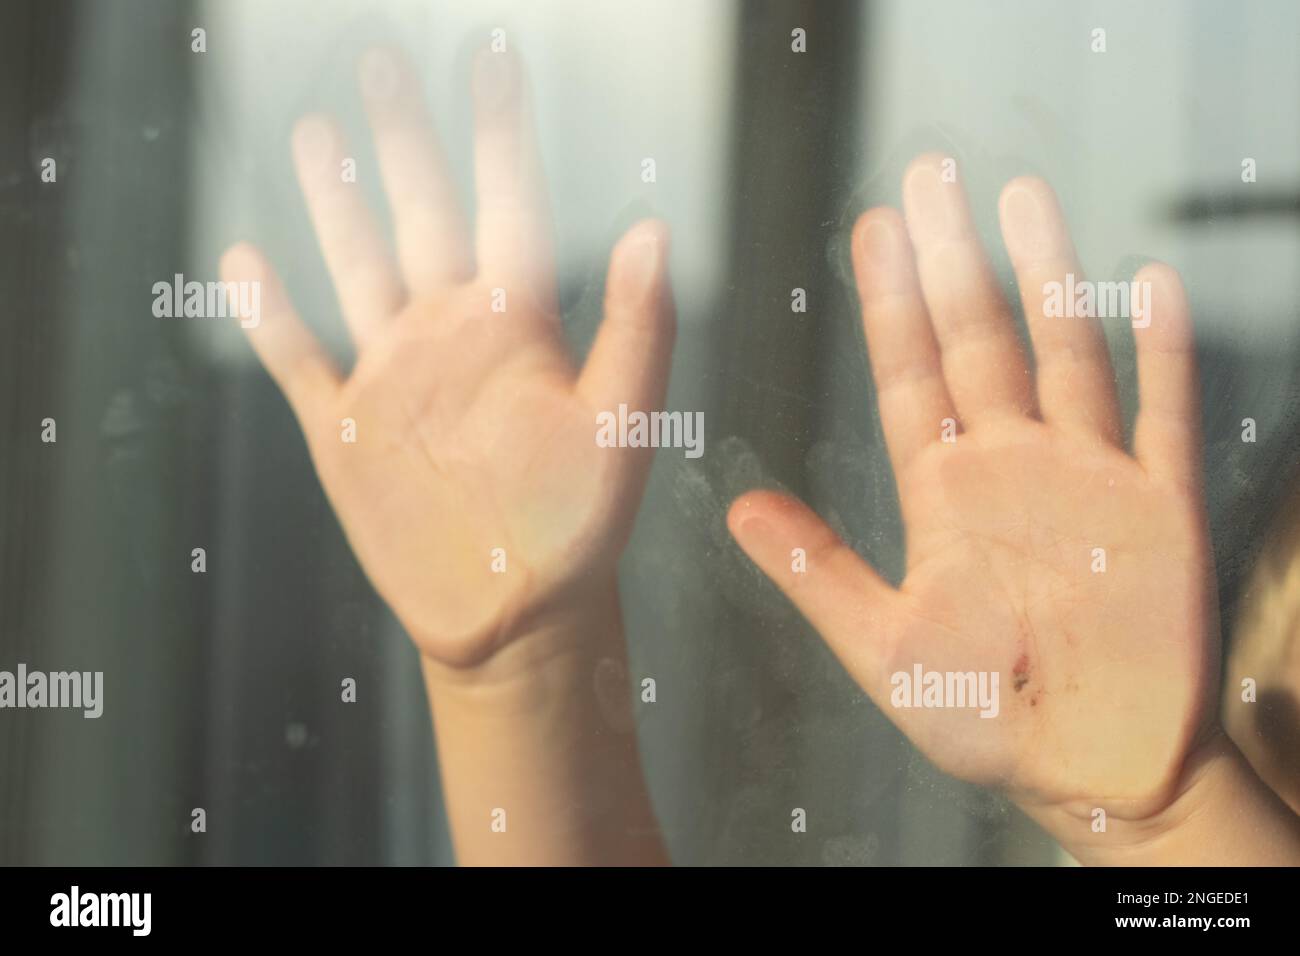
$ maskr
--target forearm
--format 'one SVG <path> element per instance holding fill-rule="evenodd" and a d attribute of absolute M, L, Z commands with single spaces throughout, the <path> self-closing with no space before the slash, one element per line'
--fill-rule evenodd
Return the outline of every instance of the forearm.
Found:
<path fill-rule="evenodd" d="M 1159 814 L 1139 822 L 1110 818 L 1106 832 L 1094 832 L 1086 820 L 1053 811 L 1038 812 L 1028 810 L 1075 858 L 1086 865 L 1141 866 L 1300 866 L 1300 819 L 1256 774 L 1227 735 L 1217 734 L 1201 748 L 1189 764 L 1175 800 Z"/>
<path fill-rule="evenodd" d="M 425 658 L 423 666 L 431 706 L 449 822 L 459 863 L 471 865 L 654 865 L 668 862 L 651 808 L 640 763 L 627 679 L 626 652 L 615 585 L 611 581 L 585 606 L 530 634 L 518 636 L 489 662 L 475 669 L 451 669 Z"/>

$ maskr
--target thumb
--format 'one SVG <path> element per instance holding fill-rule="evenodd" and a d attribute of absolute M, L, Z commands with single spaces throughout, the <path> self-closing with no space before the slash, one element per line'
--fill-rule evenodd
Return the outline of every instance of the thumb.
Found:
<path fill-rule="evenodd" d="M 791 497 L 768 491 L 753 491 L 739 497 L 730 508 L 727 520 L 729 529 L 747 555 L 777 585 L 811 623 L 860 686 L 875 699 L 887 699 L 886 669 L 905 618 L 903 596 L 885 581 L 807 506 Z"/>
<path fill-rule="evenodd" d="M 577 384 L 578 393 L 597 410 L 611 410 L 623 402 L 635 410 L 656 411 L 664 401 L 675 331 L 675 311 L 667 275 L 668 231 L 665 224 L 656 220 L 643 220 L 632 227 L 614 247 L 606 286 L 605 315 Z"/>

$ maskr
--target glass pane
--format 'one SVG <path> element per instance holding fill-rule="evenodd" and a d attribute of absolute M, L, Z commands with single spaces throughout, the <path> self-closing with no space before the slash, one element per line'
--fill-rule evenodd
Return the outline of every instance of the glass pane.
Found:
<path fill-rule="evenodd" d="M 1297 327 L 1297 9 L 1293 4 L 958 2 L 415 2 L 52 0 L 0 12 L 5 426 L 0 505 L 0 862 L 22 864 L 448 864 L 481 861 L 806 865 L 1059 865 L 1096 860 L 1060 814 L 1089 824 L 1167 804 L 1164 785 L 1201 759 L 1232 770 L 1258 808 L 1266 787 L 1300 807 L 1296 760 Z M 1176 296 L 1141 267 L 1156 259 L 1175 266 L 1187 291 L 1198 370 L 1178 364 Z M 998 703 L 951 699 L 964 674 Z M 1206 749 L 1222 726 L 1239 748 Z M 1057 202 L 1070 238 L 1051 232 Z"/>

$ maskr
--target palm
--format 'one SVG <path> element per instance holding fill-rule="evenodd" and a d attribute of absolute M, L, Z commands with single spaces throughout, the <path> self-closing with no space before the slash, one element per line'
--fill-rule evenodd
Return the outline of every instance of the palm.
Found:
<path fill-rule="evenodd" d="M 362 83 L 398 241 L 394 256 L 355 185 L 337 175 L 349 154 L 335 122 L 317 117 L 301 121 L 293 139 L 299 178 L 358 356 L 346 381 L 294 312 L 275 274 L 256 250 L 242 244 L 227 252 L 222 271 L 228 281 L 260 280 L 267 321 L 249 330 L 251 342 L 297 413 L 324 487 L 367 574 L 427 655 L 454 666 L 479 663 L 545 614 L 565 589 L 607 582 L 635 511 L 649 462 L 644 449 L 600 448 L 595 441 L 597 412 L 624 404 L 647 411 L 663 401 L 673 334 L 672 301 L 666 285 L 664 228 L 657 222 L 638 223 L 617 244 L 606 285 L 606 318 L 581 372 L 571 363 L 556 312 L 549 214 L 523 77 L 512 55 L 483 52 L 476 66 L 475 164 L 477 223 L 472 236 L 453 190 L 410 63 L 394 52 L 372 51 L 362 68 Z"/>
<path fill-rule="evenodd" d="M 1192 742 L 1210 719 L 1207 703 L 1216 640 L 1210 560 L 1200 489 L 1195 366 L 1186 303 L 1176 276 L 1167 266 L 1148 266 L 1137 277 L 1156 289 L 1148 325 L 1135 331 L 1142 405 L 1131 455 L 1125 451 L 1115 386 L 1104 338 L 1097 320 L 1050 318 L 1043 305 L 1048 283 L 1080 271 L 1054 196 L 1041 180 L 1018 180 L 1005 189 L 999 209 L 1038 363 L 1033 375 L 959 187 L 941 176 L 942 156 L 915 161 L 903 183 L 907 220 L 884 208 L 865 213 L 854 233 L 854 262 L 881 420 L 895 471 L 906 533 L 907 573 L 899 589 L 891 588 L 802 503 L 767 492 L 752 492 L 734 503 L 729 522 L 742 547 L 788 593 L 878 705 L 938 765 L 966 780 L 998 784 L 1031 802 L 1146 812 L 1169 801 Z M 926 701 L 895 693 L 918 668 L 926 674 L 998 676 L 997 715 L 952 693 Z M 807 552 L 806 572 L 790 564 L 795 548 Z"/>
<path fill-rule="evenodd" d="M 430 318 L 417 307 L 400 317 L 392 338 L 365 355 L 337 400 L 338 417 L 352 417 L 363 431 L 355 445 L 332 443 L 321 476 L 362 564 L 403 621 L 420 621 L 417 639 L 444 658 L 477 651 L 494 640 L 497 627 L 528 604 L 578 578 L 616 547 L 626 528 L 607 519 L 614 505 L 636 496 L 639 473 L 594 443 L 594 413 L 574 391 L 575 373 L 555 338 L 550 317 L 504 316 L 478 310 L 469 301 L 446 304 L 453 318 Z"/>
<path fill-rule="evenodd" d="M 1205 677 L 1203 600 L 1205 551 L 1192 508 L 1180 497 L 1152 483 L 1132 459 L 1102 446 L 1080 443 L 1039 423 L 1024 421 L 964 434 L 954 446 L 933 445 L 906 478 L 914 485 L 915 515 L 908 525 L 909 568 L 901 589 L 915 611 L 900 634 L 890 673 L 924 660 L 932 670 L 997 672 L 1002 676 L 999 719 L 983 719 L 969 711 L 911 709 L 903 714 L 900 724 L 939 765 L 965 779 L 999 783 L 1057 801 L 1099 793 L 1111 798 L 1142 799 L 1160 790 L 1172 776 L 1200 712 L 1197 691 Z M 1149 729 L 1134 738 L 1134 725 Z"/>

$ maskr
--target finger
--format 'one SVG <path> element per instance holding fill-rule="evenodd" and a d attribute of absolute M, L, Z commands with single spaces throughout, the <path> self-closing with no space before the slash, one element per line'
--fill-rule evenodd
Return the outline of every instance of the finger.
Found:
<path fill-rule="evenodd" d="M 1009 414 L 1034 414 L 1035 406 L 1033 387 L 1022 344 L 983 249 L 962 186 L 944 177 L 944 157 L 928 153 L 913 162 L 904 176 L 903 195 L 907 224 L 915 250 L 920 282 L 939 346 L 948 388 L 962 421 L 968 427 L 980 418 Z"/>
<path fill-rule="evenodd" d="M 595 409 L 610 410 L 623 403 L 636 410 L 651 411 L 663 406 L 675 333 L 675 313 L 667 272 L 668 232 L 664 223 L 647 219 L 633 226 L 618 242 L 612 254 L 606 287 L 605 315 L 576 386 L 580 395 Z"/>
<path fill-rule="evenodd" d="M 298 176 L 314 227 L 340 302 L 341 312 L 359 349 L 377 335 L 404 303 L 404 290 L 382 234 L 356 183 L 343 180 L 344 161 L 349 158 L 341 129 L 328 117 L 313 115 L 300 120 L 294 130 L 293 148 Z"/>
<path fill-rule="evenodd" d="M 902 597 L 841 540 L 817 515 L 796 499 L 768 491 L 753 491 L 739 497 L 728 511 L 728 526 L 743 550 L 801 611 L 860 685 L 875 697 L 886 685 L 885 673 L 903 620 Z M 799 571 L 797 548 L 803 551 L 807 570 Z"/>
<path fill-rule="evenodd" d="M 1114 375 L 1102 327 L 1097 317 L 1069 317 L 1048 314 L 1049 286 L 1055 282 L 1062 296 L 1069 276 L 1078 282 L 1083 276 L 1056 194 L 1046 182 L 1035 177 L 1021 177 L 1009 183 L 1002 193 L 999 209 L 1003 235 L 1017 278 L 1036 361 L 1038 405 L 1045 421 L 1093 435 L 1118 447 L 1122 445 L 1121 422 Z"/>
<path fill-rule="evenodd" d="M 1149 309 L 1147 326 L 1134 309 L 1134 336 L 1136 345 L 1139 394 L 1139 409 L 1134 432 L 1134 454 L 1150 476 L 1194 489 L 1201 488 L 1201 447 L 1199 387 L 1193 328 L 1187 298 L 1177 271 L 1164 263 L 1153 263 L 1143 267 L 1135 277 L 1139 296 L 1145 296 Z"/>
<path fill-rule="evenodd" d="M 900 485 L 900 495 L 905 495 L 902 473 L 910 461 L 942 432 L 944 420 L 956 418 L 945 380 L 939 351 L 924 303 L 911 246 L 902 217 L 894 210 L 880 207 L 863 214 L 854 228 L 852 254 L 868 351 L 883 431 Z"/>
<path fill-rule="evenodd" d="M 341 384 L 341 377 L 335 364 L 297 315 L 279 277 L 257 248 L 247 243 L 239 243 L 226 250 L 219 263 L 223 282 L 250 283 L 256 291 L 253 301 L 258 305 L 252 315 L 241 315 L 241 323 L 255 352 L 292 407 L 305 433 L 309 434 L 324 405 L 336 394 Z"/>
<path fill-rule="evenodd" d="M 539 148 L 534 130 L 529 97 L 521 66 L 513 52 L 482 50 L 475 60 L 475 168 L 477 201 L 476 244 L 478 270 L 491 283 L 507 288 L 516 283 L 541 308 L 554 313 L 553 266 L 551 223 Z"/>
<path fill-rule="evenodd" d="M 450 283 L 466 280 L 472 273 L 472 251 L 467 223 L 421 91 L 418 75 L 408 58 L 395 50 L 380 48 L 369 50 L 359 62 L 360 81 L 381 172 L 394 222 L 397 254 L 408 289 L 417 294 L 427 294 Z"/>

